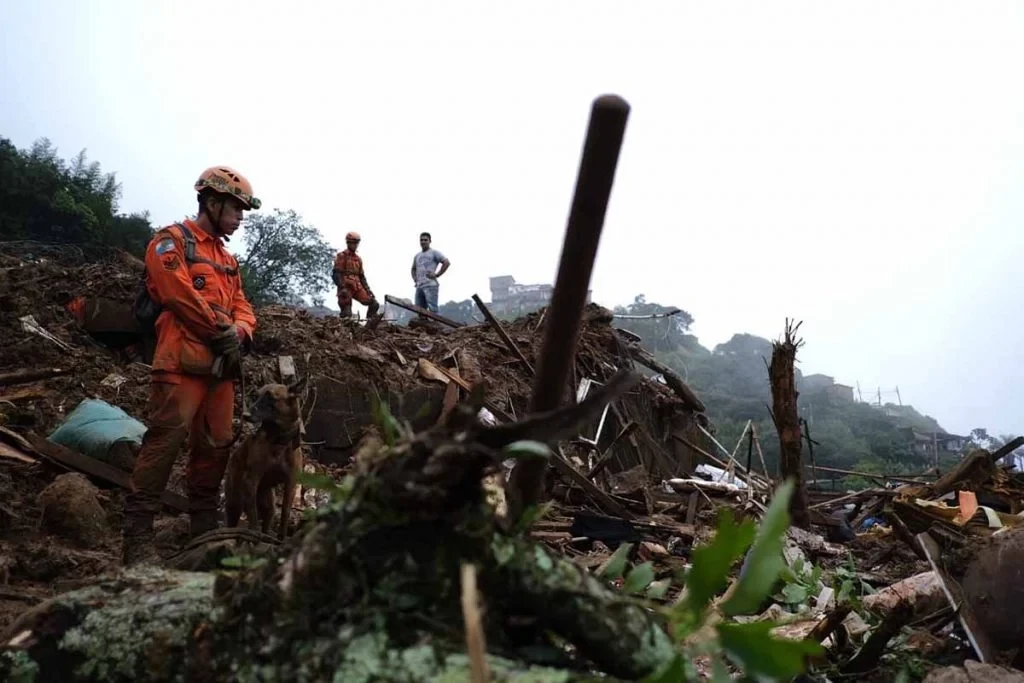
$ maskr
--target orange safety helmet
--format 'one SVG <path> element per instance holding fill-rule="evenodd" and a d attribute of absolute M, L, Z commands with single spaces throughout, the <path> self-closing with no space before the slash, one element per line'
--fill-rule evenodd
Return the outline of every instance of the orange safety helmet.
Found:
<path fill-rule="evenodd" d="M 358 242 L 361 241 L 360 233 L 352 231 L 347 233 L 345 238 L 346 242 L 350 241 L 354 241 Z"/>
<path fill-rule="evenodd" d="M 247 209 L 258 210 L 261 205 L 261 201 L 253 195 L 252 185 L 245 177 L 232 168 L 225 166 L 214 166 L 203 171 L 193 187 L 197 192 L 201 192 L 205 189 L 210 189 L 218 193 L 227 194 L 235 197 L 241 201 Z"/>

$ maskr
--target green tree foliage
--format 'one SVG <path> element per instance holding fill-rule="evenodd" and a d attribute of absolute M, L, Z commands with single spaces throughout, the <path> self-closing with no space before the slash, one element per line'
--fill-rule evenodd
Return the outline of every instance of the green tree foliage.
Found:
<path fill-rule="evenodd" d="M 273 214 L 253 214 L 246 219 L 243 231 L 244 254 L 238 259 L 247 297 L 254 306 L 270 304 L 302 305 L 304 297 L 316 297 L 330 286 L 335 251 L 316 228 L 305 223 L 295 211 L 275 209 Z"/>
<path fill-rule="evenodd" d="M 696 338 L 688 334 L 689 329 L 693 322 L 693 317 L 687 312 L 676 307 L 662 305 L 657 303 L 647 302 L 644 294 L 635 296 L 633 303 L 627 306 L 618 306 L 613 310 L 613 314 L 635 316 L 665 315 L 674 311 L 680 311 L 668 317 L 638 319 L 620 318 L 616 320 L 616 325 L 642 337 L 645 348 L 652 351 L 673 351 L 696 347 Z"/>
<path fill-rule="evenodd" d="M 122 188 L 113 173 L 103 173 L 99 163 L 88 160 L 84 149 L 70 163 L 62 160 L 51 142 L 44 138 L 35 142 L 30 150 L 18 150 L 8 139 L 0 138 L 0 232 L 5 240 L 31 240 L 48 243 L 73 244 L 90 247 L 117 247 L 141 256 L 152 234 L 148 214 L 142 213 L 127 215 L 117 213 Z"/>

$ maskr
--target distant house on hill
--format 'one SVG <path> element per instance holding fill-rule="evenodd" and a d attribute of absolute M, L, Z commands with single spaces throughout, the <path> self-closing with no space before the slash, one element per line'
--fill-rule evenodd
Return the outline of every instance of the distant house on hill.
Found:
<path fill-rule="evenodd" d="M 811 393 L 824 390 L 834 385 L 835 382 L 833 377 L 823 374 L 818 373 L 804 376 L 803 375 L 799 388 L 803 392 Z"/>
<path fill-rule="evenodd" d="M 967 446 L 968 437 L 942 432 L 926 432 L 909 427 L 905 427 L 900 430 L 905 438 L 912 443 L 912 450 L 920 456 L 930 457 L 935 455 L 937 450 L 939 454 L 959 453 Z"/>
<path fill-rule="evenodd" d="M 854 389 L 852 386 L 836 383 L 826 390 L 829 396 L 834 399 L 849 402 L 854 402 Z"/>
<path fill-rule="evenodd" d="M 541 309 L 550 304 L 553 291 L 553 285 L 547 284 L 519 284 L 512 275 L 490 277 L 491 302 L 489 308 L 496 315 L 509 318 L 515 318 Z M 591 293 L 588 289 L 586 301 L 590 303 Z"/>
<path fill-rule="evenodd" d="M 853 386 L 836 383 L 833 377 L 823 374 L 818 373 L 809 375 L 802 377 L 798 385 L 800 391 L 807 393 L 813 393 L 824 392 L 831 398 L 840 401 L 854 402 Z"/>

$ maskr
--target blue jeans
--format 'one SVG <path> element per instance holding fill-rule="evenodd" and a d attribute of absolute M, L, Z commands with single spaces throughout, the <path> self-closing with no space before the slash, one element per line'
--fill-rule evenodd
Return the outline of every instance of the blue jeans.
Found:
<path fill-rule="evenodd" d="M 439 287 L 435 286 L 431 287 L 420 287 L 416 288 L 415 297 L 415 305 L 425 309 L 433 313 L 438 313 L 438 299 Z"/>

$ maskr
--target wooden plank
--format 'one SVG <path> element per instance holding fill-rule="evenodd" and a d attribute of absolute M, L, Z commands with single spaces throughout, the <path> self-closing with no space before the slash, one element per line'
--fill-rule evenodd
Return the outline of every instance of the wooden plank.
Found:
<path fill-rule="evenodd" d="M 395 298 L 390 295 L 385 295 L 386 302 L 422 316 L 432 319 L 451 327 L 456 328 L 465 327 L 462 323 L 456 322 L 445 317 L 431 312 L 427 310 L 412 304 L 408 304 Z"/>
<path fill-rule="evenodd" d="M 990 457 L 993 462 L 997 463 L 1005 457 L 1009 455 L 1018 448 L 1024 445 L 1024 436 L 1019 436 L 1004 445 L 992 453 Z"/>
<path fill-rule="evenodd" d="M 431 363 L 425 359 L 419 359 L 420 363 L 428 363 L 434 368 L 446 377 L 457 384 L 468 393 L 472 393 L 472 386 L 457 374 L 442 366 L 438 366 Z M 497 405 L 491 401 L 487 400 L 484 405 L 494 416 L 504 422 L 510 423 L 515 421 Z"/>
<path fill-rule="evenodd" d="M 436 423 L 438 425 L 444 424 L 455 407 L 458 401 L 459 395 L 459 386 L 454 382 L 447 382 L 442 404 L 442 409 Z"/>
<path fill-rule="evenodd" d="M 535 375 L 535 369 L 515 342 L 509 336 L 501 324 L 494 316 L 477 294 L 473 294 L 472 298 L 475 303 L 489 324 L 496 332 L 508 349 L 520 360 L 526 365 L 531 375 Z"/>
<path fill-rule="evenodd" d="M 130 489 L 130 477 L 129 473 L 107 464 L 49 441 L 35 434 L 30 433 L 25 437 L 35 452 L 52 461 L 68 468 L 73 469 L 126 489 Z M 166 490 L 161 495 L 161 502 L 166 505 L 182 512 L 189 512 L 188 498 Z"/>
<path fill-rule="evenodd" d="M 283 383 L 287 383 L 296 377 L 296 370 L 293 357 L 291 356 L 277 356 L 279 374 Z"/>
<path fill-rule="evenodd" d="M 600 489 L 567 461 L 561 448 L 552 452 L 551 462 L 560 473 L 565 476 L 573 483 L 580 487 L 600 505 L 605 511 L 627 520 L 632 520 L 636 517 L 610 495 Z"/>
<path fill-rule="evenodd" d="M 685 523 L 692 526 L 695 522 L 695 517 L 699 507 L 700 495 L 698 491 L 694 491 L 690 495 L 685 519 Z"/>
<path fill-rule="evenodd" d="M 70 373 L 70 369 L 54 368 L 33 368 L 1 373 L 0 374 L 0 386 L 24 383 L 41 380 L 63 375 Z"/>
<path fill-rule="evenodd" d="M 944 572 L 941 561 L 941 552 L 939 546 L 928 532 L 917 534 L 916 539 L 942 586 L 944 592 L 950 605 L 956 612 L 967 637 L 982 663 L 989 663 L 994 661 L 998 653 L 992 645 L 987 635 L 979 625 L 970 605 L 965 599 L 961 587 Z"/>

